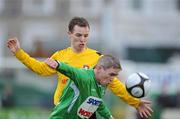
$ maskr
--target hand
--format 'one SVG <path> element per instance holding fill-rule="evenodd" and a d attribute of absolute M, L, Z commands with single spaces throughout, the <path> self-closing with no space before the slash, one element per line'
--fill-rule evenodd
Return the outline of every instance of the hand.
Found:
<path fill-rule="evenodd" d="M 7 46 L 14 55 L 20 48 L 20 44 L 17 38 L 10 38 L 12 39 L 8 39 L 7 42 Z"/>
<path fill-rule="evenodd" d="M 47 58 L 44 62 L 50 67 L 54 69 L 56 69 L 58 67 L 58 63 L 54 60 L 49 58 Z"/>
<path fill-rule="evenodd" d="M 142 118 L 145 117 L 146 118 L 150 117 L 153 111 L 150 106 L 151 102 L 146 100 L 141 100 L 141 102 L 138 108 L 137 109 L 138 112 Z"/>

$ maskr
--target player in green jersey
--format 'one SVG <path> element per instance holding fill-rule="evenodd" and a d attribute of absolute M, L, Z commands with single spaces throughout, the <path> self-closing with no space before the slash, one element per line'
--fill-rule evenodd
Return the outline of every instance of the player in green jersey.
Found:
<path fill-rule="evenodd" d="M 79 69 L 66 64 L 62 62 L 56 61 L 52 59 L 48 59 L 44 62 L 52 68 L 69 77 L 72 80 L 68 80 L 67 86 L 66 87 L 62 94 L 61 98 L 58 105 L 56 106 L 51 114 L 50 119 L 73 119 L 86 118 L 90 118 L 93 113 L 97 111 L 100 115 L 106 119 L 114 119 L 111 115 L 110 111 L 109 110 L 104 104 L 102 97 L 103 97 L 105 93 L 106 87 L 114 78 L 114 77 L 118 76 L 118 72 L 121 70 L 121 66 L 118 59 L 115 58 L 109 55 L 103 55 L 98 61 L 97 65 L 92 69 Z"/>

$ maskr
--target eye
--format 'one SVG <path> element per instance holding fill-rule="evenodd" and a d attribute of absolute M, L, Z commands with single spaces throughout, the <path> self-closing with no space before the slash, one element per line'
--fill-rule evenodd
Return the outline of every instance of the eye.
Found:
<path fill-rule="evenodd" d="M 78 33 L 76 34 L 75 35 L 75 36 L 80 37 L 83 35 Z"/>
<path fill-rule="evenodd" d="M 114 73 L 110 73 L 110 76 L 117 76 L 119 74 Z"/>
<path fill-rule="evenodd" d="M 84 37 L 88 37 L 88 34 L 85 34 Z"/>

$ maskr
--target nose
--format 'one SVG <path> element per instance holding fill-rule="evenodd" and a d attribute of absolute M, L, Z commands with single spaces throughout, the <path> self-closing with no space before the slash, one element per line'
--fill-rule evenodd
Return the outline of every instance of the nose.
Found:
<path fill-rule="evenodd" d="M 81 42 L 85 42 L 86 38 L 83 36 L 81 36 L 80 39 Z"/>
<path fill-rule="evenodd" d="M 112 82 L 113 80 L 113 78 L 109 78 L 111 79 L 108 81 Z"/>

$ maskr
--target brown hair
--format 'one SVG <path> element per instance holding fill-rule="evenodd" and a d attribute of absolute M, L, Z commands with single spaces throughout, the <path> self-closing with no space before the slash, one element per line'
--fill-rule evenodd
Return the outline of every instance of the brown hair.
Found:
<path fill-rule="evenodd" d="M 85 18 L 81 17 L 73 17 L 75 18 L 71 19 L 70 23 L 69 21 L 68 30 L 71 32 L 73 32 L 74 26 L 77 25 L 81 27 L 88 27 L 90 29 L 89 23 L 88 22 Z"/>

